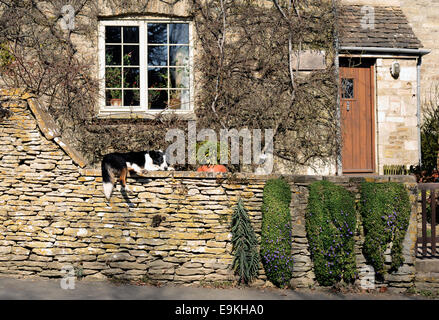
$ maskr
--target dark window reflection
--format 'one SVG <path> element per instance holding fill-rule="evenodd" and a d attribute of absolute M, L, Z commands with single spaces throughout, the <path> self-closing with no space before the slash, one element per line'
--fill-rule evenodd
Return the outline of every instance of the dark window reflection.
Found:
<path fill-rule="evenodd" d="M 124 68 L 124 87 L 127 88 L 140 88 L 140 69 L 138 68 Z"/>
<path fill-rule="evenodd" d="M 127 27 L 124 27 L 123 30 L 123 35 L 124 43 L 139 43 L 139 27 L 135 26 L 131 26 Z"/>
<path fill-rule="evenodd" d="M 189 44 L 189 25 L 187 24 L 180 23 L 176 24 L 169 24 L 170 40 L 168 41 L 172 44 Z"/>
<path fill-rule="evenodd" d="M 164 109 L 167 107 L 168 101 L 168 91 L 166 90 L 148 90 L 148 108 L 153 110 Z"/>
<path fill-rule="evenodd" d="M 167 46 L 148 46 L 148 65 L 155 66 L 165 66 L 168 64 L 167 57 Z"/>
<path fill-rule="evenodd" d="M 105 53 L 106 55 L 106 65 L 121 65 L 121 46 L 119 45 L 108 45 L 107 44 Z"/>
<path fill-rule="evenodd" d="M 354 81 L 353 79 L 349 79 L 343 78 L 342 81 L 342 98 L 345 99 L 353 99 L 354 97 Z"/>
<path fill-rule="evenodd" d="M 189 62 L 189 23 L 147 23 L 147 44 L 145 48 L 148 60 L 147 79 L 148 109 L 154 110 L 173 109 L 189 109 L 189 84 L 190 80 L 188 68 Z M 105 82 L 106 87 L 105 94 L 106 105 L 115 107 L 120 106 L 140 106 L 140 59 L 145 58 L 140 56 L 140 35 L 138 26 L 105 26 L 106 55 Z"/>
<path fill-rule="evenodd" d="M 159 23 L 150 23 L 147 25 L 148 29 L 148 43 L 164 44 L 167 43 L 167 24 Z"/>
<path fill-rule="evenodd" d="M 151 88 L 167 88 L 168 84 L 168 75 L 167 68 L 149 68 L 148 71 L 148 87 Z"/>
<path fill-rule="evenodd" d="M 106 26 L 105 29 L 105 39 L 106 43 L 120 43 L 121 41 L 121 27 L 110 26 Z"/>
<path fill-rule="evenodd" d="M 140 62 L 139 61 L 139 46 L 135 45 L 127 45 L 123 47 L 125 48 L 124 49 L 123 64 L 126 65 L 136 65 L 138 66 Z"/>
<path fill-rule="evenodd" d="M 124 90 L 124 106 L 140 106 L 140 90 Z"/>
<path fill-rule="evenodd" d="M 122 86 L 122 75 L 121 68 L 119 67 L 108 67 L 110 68 L 106 68 L 105 79 L 106 87 L 109 88 L 121 88 Z"/>

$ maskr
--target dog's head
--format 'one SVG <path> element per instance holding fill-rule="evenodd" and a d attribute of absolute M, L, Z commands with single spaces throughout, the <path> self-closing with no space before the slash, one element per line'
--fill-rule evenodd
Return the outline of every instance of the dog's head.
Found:
<path fill-rule="evenodd" d="M 159 167 L 159 170 L 175 170 L 171 167 L 170 167 L 165 153 L 161 150 L 157 150 L 159 151 L 149 151 L 149 156 L 151 157 L 153 164 Z"/>

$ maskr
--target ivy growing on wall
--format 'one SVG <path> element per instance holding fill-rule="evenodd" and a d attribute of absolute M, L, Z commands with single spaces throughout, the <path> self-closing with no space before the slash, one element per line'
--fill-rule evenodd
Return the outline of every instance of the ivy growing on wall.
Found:
<path fill-rule="evenodd" d="M 308 205 L 306 215 L 306 230 L 316 278 L 320 285 L 328 286 L 333 285 L 340 281 L 351 282 L 355 279 L 356 267 L 354 247 L 355 245 L 354 236 L 356 228 L 356 219 L 355 202 L 351 193 L 344 188 L 327 181 L 314 182 L 310 187 Z"/>
<path fill-rule="evenodd" d="M 383 183 L 364 182 L 361 186 L 361 197 L 360 210 L 364 228 L 365 238 L 363 248 L 363 253 L 368 263 L 374 267 L 375 271 L 378 275 L 382 276 L 388 271 L 396 270 L 403 264 L 404 260 L 402 252 L 403 247 L 402 244 L 408 228 L 411 210 L 410 200 L 406 189 L 403 184 L 393 182 Z M 391 243 L 391 262 L 390 269 L 386 271 L 384 253 Z"/>
<path fill-rule="evenodd" d="M 289 184 L 284 179 L 272 179 L 267 181 L 263 193 L 262 216 L 261 245 L 260 252 L 267 279 L 277 286 L 282 287 L 288 284 L 292 276 L 293 266 L 291 239 L 292 235 L 291 226 L 291 216 L 289 207 L 291 200 L 291 193 Z"/>

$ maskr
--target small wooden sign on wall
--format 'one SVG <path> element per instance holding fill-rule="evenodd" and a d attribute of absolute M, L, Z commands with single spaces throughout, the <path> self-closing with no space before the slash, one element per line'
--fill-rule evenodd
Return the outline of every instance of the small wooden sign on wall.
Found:
<path fill-rule="evenodd" d="M 292 65 L 294 70 L 303 71 L 309 71 L 326 69 L 326 58 L 325 51 L 311 50 L 303 50 L 298 53 L 293 54 Z M 299 59 L 297 58 L 299 54 Z M 300 65 L 297 67 L 298 63 Z"/>

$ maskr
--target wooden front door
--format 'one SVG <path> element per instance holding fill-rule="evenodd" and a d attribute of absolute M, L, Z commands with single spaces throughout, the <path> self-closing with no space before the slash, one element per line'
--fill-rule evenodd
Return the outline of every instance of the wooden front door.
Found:
<path fill-rule="evenodd" d="M 374 118 L 373 105 L 374 101 L 373 97 L 374 93 L 373 76 L 373 64 L 369 63 L 361 62 L 361 64 L 350 66 L 343 66 L 342 63 L 340 68 L 341 110 L 342 146 L 342 160 L 343 174 L 370 173 L 375 173 L 375 159 Z"/>

